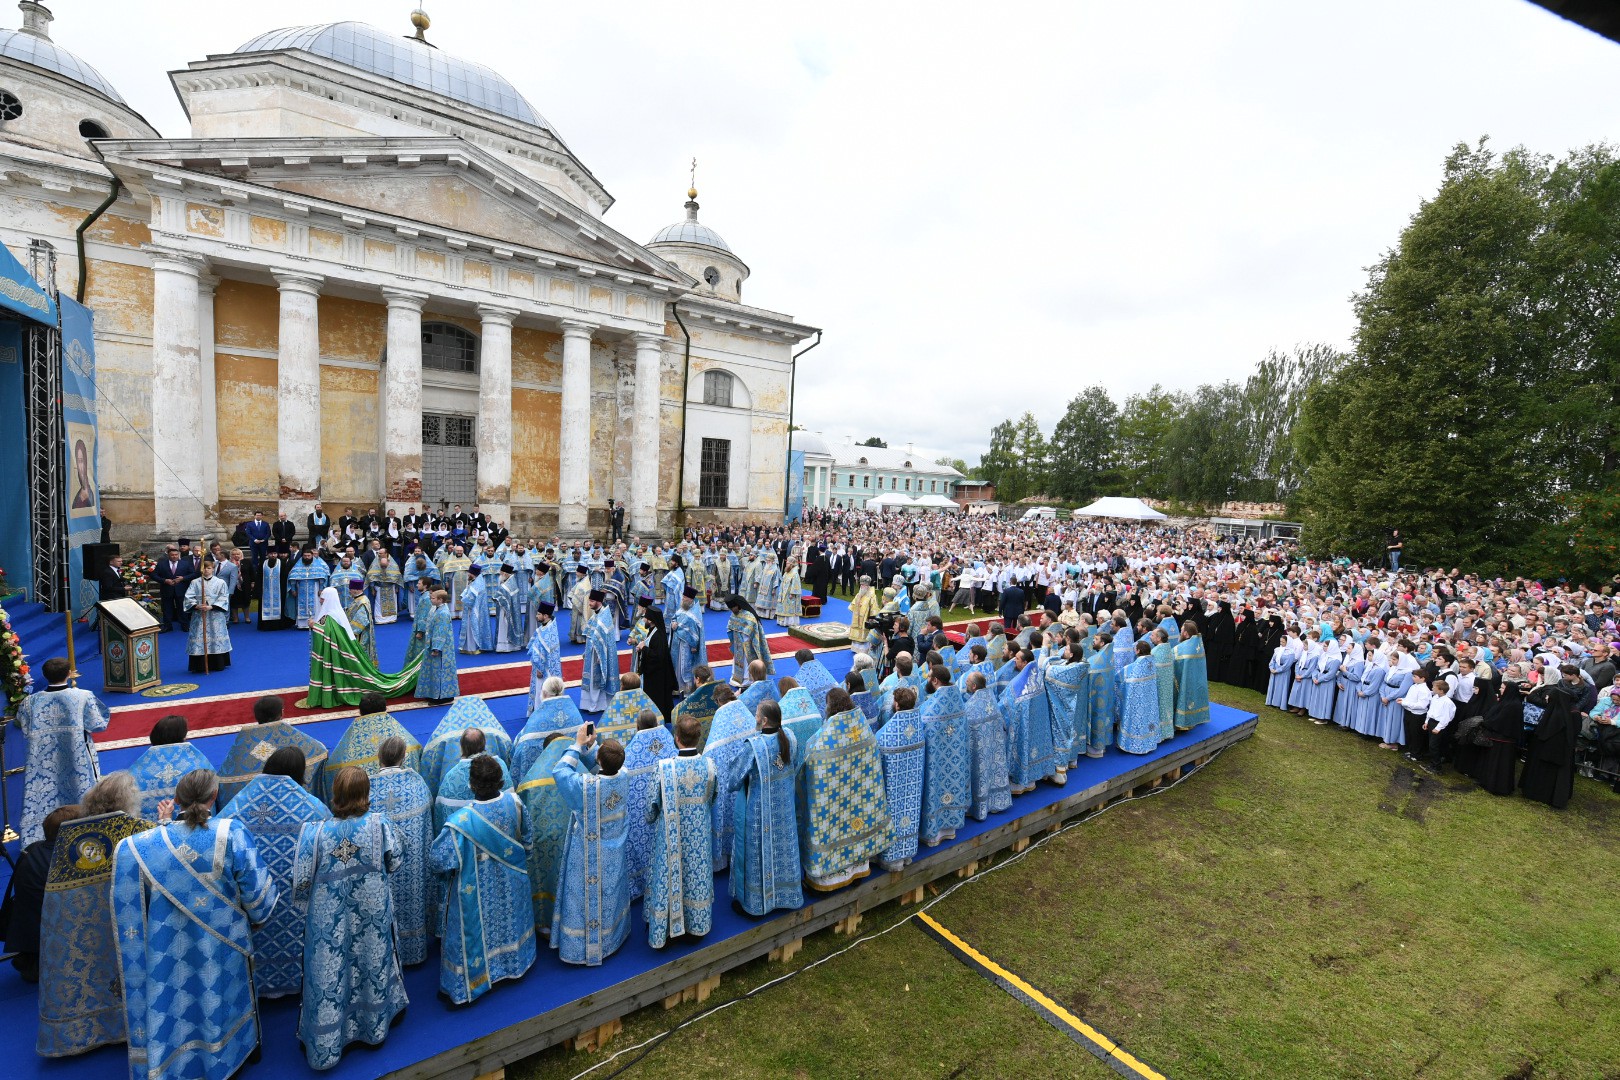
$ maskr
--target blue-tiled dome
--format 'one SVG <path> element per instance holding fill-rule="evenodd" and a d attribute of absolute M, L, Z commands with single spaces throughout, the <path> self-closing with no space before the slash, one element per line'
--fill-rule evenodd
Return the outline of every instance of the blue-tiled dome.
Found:
<path fill-rule="evenodd" d="M 693 201 L 687 203 L 687 217 L 682 221 L 664 227 L 649 241 L 649 245 L 664 243 L 685 243 L 709 246 L 730 253 L 730 247 L 716 231 L 697 221 L 697 204 Z"/>
<path fill-rule="evenodd" d="M 119 105 L 127 108 L 126 102 L 114 88 L 95 68 L 43 36 L 20 30 L 0 30 L 0 56 L 52 72 L 80 84 Z"/>
<path fill-rule="evenodd" d="M 393 81 L 438 94 L 522 123 L 551 130 L 550 125 L 503 76 L 484 66 L 454 57 L 413 38 L 390 34 L 361 22 L 346 22 L 286 28 L 259 35 L 233 51 L 237 54 L 291 50 L 305 51 Z"/>

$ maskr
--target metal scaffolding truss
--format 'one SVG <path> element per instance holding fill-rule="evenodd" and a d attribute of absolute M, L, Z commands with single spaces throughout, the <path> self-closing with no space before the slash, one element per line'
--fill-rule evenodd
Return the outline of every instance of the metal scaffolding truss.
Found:
<path fill-rule="evenodd" d="M 35 599 L 50 611 L 63 611 L 68 598 L 63 593 L 64 567 L 60 564 L 65 550 L 65 439 L 61 405 L 63 389 L 60 356 L 60 326 L 35 327 L 26 332 L 26 360 L 25 379 L 29 500 L 33 562 L 32 581 Z M 31 275 L 56 299 L 56 252 L 49 244 L 36 240 L 29 245 Z"/>

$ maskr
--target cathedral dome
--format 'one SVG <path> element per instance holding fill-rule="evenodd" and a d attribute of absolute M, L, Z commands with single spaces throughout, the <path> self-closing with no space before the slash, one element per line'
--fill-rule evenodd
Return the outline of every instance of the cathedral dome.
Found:
<path fill-rule="evenodd" d="M 549 124 L 505 78 L 490 68 L 446 54 L 422 40 L 388 33 L 363 23 L 349 21 L 285 28 L 258 35 L 233 51 L 237 54 L 298 50 L 322 57 L 382 78 L 440 95 L 460 103 L 555 133 Z"/>
<path fill-rule="evenodd" d="M 26 3 L 22 5 L 25 17 L 25 27 L 18 30 L 0 29 L 0 57 L 36 67 L 83 86 L 120 106 L 129 106 L 108 80 L 93 67 L 72 53 L 51 41 L 45 30 L 51 20 L 48 10 L 38 3 Z"/>
<path fill-rule="evenodd" d="M 681 243 L 696 244 L 715 248 L 730 253 L 730 247 L 715 230 L 697 221 L 695 205 L 689 212 L 686 219 L 663 228 L 649 241 L 650 245 L 665 243 Z"/>

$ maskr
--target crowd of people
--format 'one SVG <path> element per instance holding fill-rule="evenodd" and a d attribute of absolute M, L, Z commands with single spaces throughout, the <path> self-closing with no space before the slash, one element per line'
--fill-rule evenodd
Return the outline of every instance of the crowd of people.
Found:
<path fill-rule="evenodd" d="M 887 515 L 822 511 L 803 523 L 695 526 L 673 543 L 535 544 L 473 526 L 429 552 L 398 536 L 419 600 L 398 605 L 428 631 L 412 634 L 416 661 L 437 653 L 450 681 L 416 693 L 453 703 L 425 743 L 397 723 L 377 690 L 364 690 L 356 720 L 330 750 L 281 718 L 280 698 L 264 698 L 217 771 L 189 741 L 183 716 L 162 719 L 131 768 L 102 777 L 92 737 L 110 714 L 58 658 L 43 665 L 47 685 L 18 711 L 27 744 L 23 844 L 7 932 L 16 967 L 40 985 L 39 1053 L 59 1057 L 126 1040 L 132 1066 L 152 1077 L 231 1074 L 254 1051 L 258 998 L 300 995 L 299 1037 L 312 1068 L 331 1068 L 350 1044 L 380 1042 L 407 1000 L 400 972 L 438 952 L 440 995 L 460 1005 L 533 968 L 543 938 L 563 964 L 601 965 L 630 937 L 633 900 L 653 947 L 710 932 L 717 872 L 729 869 L 729 904 L 755 918 L 908 861 L 1043 784 L 1063 785 L 1081 757 L 1148 753 L 1208 719 L 1210 680 L 1265 691 L 1269 704 L 1360 734 L 1428 769 L 1461 768 L 1491 791 L 1565 805 L 1578 770 L 1614 777 L 1617 763 L 1614 590 L 1305 559 L 1287 541 L 1221 537 L 1207 528 Z M 287 575 L 287 606 L 266 616 L 352 640 L 378 608 L 393 557 L 381 541 L 364 553 L 304 551 Z M 455 696 L 455 654 L 482 651 L 486 629 L 500 652 L 528 648 L 532 672 L 526 724 L 513 735 L 478 697 Z M 791 626 L 805 605 L 835 589 L 848 593 L 852 669 L 839 679 L 807 648 L 779 672 L 765 623 Z M 718 680 L 708 662 L 702 612 L 725 610 L 731 678 Z M 578 704 L 561 679 L 560 617 L 586 652 Z M 300 583 L 324 574 L 306 607 Z M 494 566 L 495 592 L 478 588 Z"/>

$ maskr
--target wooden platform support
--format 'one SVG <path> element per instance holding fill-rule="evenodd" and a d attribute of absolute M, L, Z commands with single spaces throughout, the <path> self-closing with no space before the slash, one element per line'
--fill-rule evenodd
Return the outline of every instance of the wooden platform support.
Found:
<path fill-rule="evenodd" d="M 567 1041 L 571 1049 L 582 1052 L 594 1052 L 601 1049 L 613 1038 L 622 1032 L 622 1020 L 616 1018 L 577 1034 Z M 504 1076 L 504 1068 L 500 1074 Z"/>
<path fill-rule="evenodd" d="M 846 936 L 855 936 L 859 931 L 862 916 L 857 910 L 835 924 L 834 928 L 837 933 Z"/>
<path fill-rule="evenodd" d="M 956 876 L 960 879 L 966 879 L 972 877 L 978 872 L 979 866 L 979 860 L 975 859 L 967 863 L 956 870 Z"/>
<path fill-rule="evenodd" d="M 1031 838 L 1026 836 L 1018 839 L 1014 841 L 1010 848 L 1011 853 L 1015 854 L 1019 854 L 1027 850 L 1031 844 Z"/>
<path fill-rule="evenodd" d="M 672 1009 L 681 1003 L 687 1001 L 706 1002 L 720 983 L 720 974 L 715 974 L 664 998 L 663 1005 L 666 1010 Z"/>
<path fill-rule="evenodd" d="M 476 1076 L 473 1080 L 505 1080 L 505 1069 L 502 1067 L 490 1072 Z"/>
<path fill-rule="evenodd" d="M 770 950 L 767 958 L 772 962 L 788 962 L 801 951 L 803 946 L 804 938 L 796 938 Z"/>
<path fill-rule="evenodd" d="M 915 888 L 901 895 L 898 902 L 903 906 L 908 906 L 920 903 L 924 900 L 924 886 L 920 885 Z"/>

